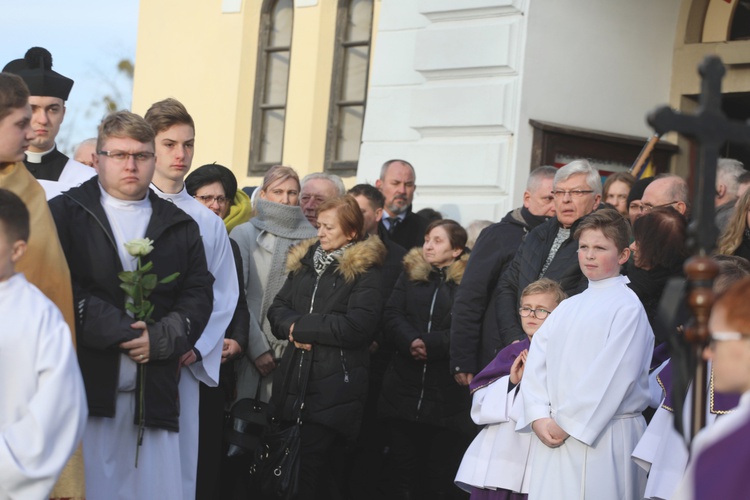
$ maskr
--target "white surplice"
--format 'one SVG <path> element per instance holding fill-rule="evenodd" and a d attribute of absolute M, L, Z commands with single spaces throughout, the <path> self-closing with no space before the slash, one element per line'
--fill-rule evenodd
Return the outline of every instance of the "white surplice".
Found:
<path fill-rule="evenodd" d="M 69 329 L 57 307 L 19 273 L 0 283 L 0 378 L 3 384 L 0 394 L 0 499 L 41 499 L 47 497 L 60 473 L 82 437 L 88 411 L 83 383 L 72 343 Z"/>
<path fill-rule="evenodd" d="M 93 168 L 69 158 L 58 180 L 54 181 L 38 179 L 39 184 L 44 188 L 47 200 L 50 200 L 55 197 L 71 188 L 79 186 L 84 182 L 97 175 L 96 170 Z"/>
<path fill-rule="evenodd" d="M 152 184 L 152 189 L 160 198 L 170 201 L 189 215 L 198 224 L 203 242 L 209 272 L 214 276 L 213 293 L 213 310 L 206 327 L 194 346 L 201 354 L 202 360 L 182 369 L 179 385 L 180 405 L 179 435 L 181 456 L 184 498 L 194 498 L 197 474 L 199 422 L 199 382 L 215 388 L 218 384 L 224 336 L 234 313 L 239 295 L 238 280 L 234 258 L 226 228 L 220 217 L 189 195 L 184 187 L 179 193 L 173 194 L 163 192 Z"/>
<path fill-rule="evenodd" d="M 623 275 L 598 281 L 591 281 L 584 292 L 562 302 L 538 330 L 528 357 L 521 388 L 524 399 L 524 413 L 516 428 L 530 433 L 532 421 L 551 416 L 570 436 L 559 448 L 549 448 L 539 442 L 532 462 L 533 473 L 529 494 L 529 499 L 641 499 L 645 485 L 646 475 L 629 457 L 647 426 L 640 412 L 650 403 L 648 376 L 654 340 L 645 311 L 636 295 L 627 287 L 628 279 Z"/>
<path fill-rule="evenodd" d="M 532 439 L 529 434 L 516 432 L 515 427 L 523 411 L 523 398 L 517 387 L 508 392 L 509 376 L 505 375 L 487 386 L 474 391 L 471 413 L 472 420 L 478 425 L 485 426 L 474 439 L 464 455 L 455 479 L 455 484 L 470 493 L 473 487 L 488 489 L 496 489 L 501 488 L 520 493 L 529 493 L 530 461 L 532 453 Z"/>

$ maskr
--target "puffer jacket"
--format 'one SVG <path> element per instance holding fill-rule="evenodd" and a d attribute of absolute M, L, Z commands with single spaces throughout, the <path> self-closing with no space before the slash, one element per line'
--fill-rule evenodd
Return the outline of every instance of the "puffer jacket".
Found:
<path fill-rule="evenodd" d="M 386 372 L 378 406 L 378 416 L 436 425 L 470 433 L 474 430 L 469 417 L 471 400 L 467 388 L 456 385 L 449 368 L 449 354 L 451 311 L 455 294 L 466 267 L 469 255 L 464 255 L 447 267 L 440 269 L 434 267 L 424 260 L 421 248 L 413 248 L 404 259 L 404 269 L 385 308 L 386 335 L 390 336 L 396 347 L 397 352 Z M 427 361 L 415 360 L 410 353 L 410 347 L 413 341 L 419 338 L 426 344 Z"/>
<path fill-rule="evenodd" d="M 309 380 L 305 396 L 302 420 L 330 427 L 348 438 L 356 437 L 361 422 L 368 384 L 369 347 L 377 330 L 382 310 L 381 279 L 381 267 L 385 257 L 385 247 L 378 237 L 372 236 L 365 240 L 357 243 L 345 250 L 342 256 L 331 263 L 319 278 L 314 268 L 313 254 L 320 243 L 315 239 L 307 240 L 291 248 L 287 260 L 288 278 L 269 309 L 267 315 L 275 336 L 280 339 L 288 339 L 290 328 L 294 323 L 293 336 L 296 342 L 313 345 L 311 352 L 290 347 L 284 351 L 280 369 L 275 370 L 272 401 L 283 420 L 292 421 L 295 415 L 293 408 L 299 391 L 300 371 L 309 369 Z"/>
<path fill-rule="evenodd" d="M 539 274 L 545 263 L 554 242 L 559 226 L 557 218 L 553 217 L 530 232 L 522 243 L 509 267 L 503 274 L 497 286 L 495 311 L 498 329 L 504 345 L 508 345 L 514 341 L 526 338 L 521 327 L 518 311 L 521 295 L 526 286 L 540 278 Z M 575 295 L 586 289 L 588 281 L 581 271 L 578 261 L 578 242 L 573 237 L 582 217 L 571 226 L 570 235 L 559 248 L 543 277 L 558 281 L 569 297 Z"/>

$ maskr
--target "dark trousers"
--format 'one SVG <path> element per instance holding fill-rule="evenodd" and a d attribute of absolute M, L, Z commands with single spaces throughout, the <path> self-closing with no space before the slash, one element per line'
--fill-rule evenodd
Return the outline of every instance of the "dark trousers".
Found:
<path fill-rule="evenodd" d="M 300 471 L 298 493 L 294 500 L 338 500 L 342 498 L 341 489 L 342 475 L 341 471 L 344 452 L 344 445 L 343 440 L 337 432 L 331 428 L 312 423 L 303 423 L 301 433 Z"/>
<path fill-rule="evenodd" d="M 209 500 L 219 498 L 219 477 L 222 459 L 222 439 L 224 415 L 225 394 L 221 387 L 209 387 L 201 382 L 200 387 L 199 425 L 199 444 L 196 495 L 196 500 Z"/>
<path fill-rule="evenodd" d="M 391 480 L 392 498 L 416 500 L 453 499 L 467 499 L 468 495 L 457 487 L 453 482 L 464 452 L 471 442 L 470 438 L 450 429 L 431 425 L 401 420 L 390 420 L 389 424 L 391 432 L 391 444 L 389 456 L 390 465 L 388 474 Z"/>

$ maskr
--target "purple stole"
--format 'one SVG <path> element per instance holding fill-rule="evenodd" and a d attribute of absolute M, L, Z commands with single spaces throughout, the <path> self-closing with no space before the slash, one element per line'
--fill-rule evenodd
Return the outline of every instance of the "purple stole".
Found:
<path fill-rule="evenodd" d="M 708 400 L 710 413 L 719 415 L 729 413 L 735 409 L 739 403 L 740 395 L 736 394 L 719 392 L 714 390 L 713 379 L 713 370 L 709 382 L 708 392 L 709 402 Z M 657 376 L 657 381 L 665 392 L 666 396 L 661 406 L 672 413 L 674 406 L 672 396 L 672 366 L 670 361 Z"/>
<path fill-rule="evenodd" d="M 747 420 L 742 426 L 715 443 L 706 448 L 696 458 L 694 478 L 695 500 L 712 499 L 738 499 L 747 498 L 750 494 L 750 449 L 748 445 L 750 441 L 750 420 Z"/>
<path fill-rule="evenodd" d="M 519 342 L 511 344 L 502 349 L 490 363 L 475 376 L 469 386 L 471 394 L 479 389 L 487 386 L 504 376 L 509 375 L 512 364 L 522 351 L 530 347 L 530 340 L 527 338 Z"/>

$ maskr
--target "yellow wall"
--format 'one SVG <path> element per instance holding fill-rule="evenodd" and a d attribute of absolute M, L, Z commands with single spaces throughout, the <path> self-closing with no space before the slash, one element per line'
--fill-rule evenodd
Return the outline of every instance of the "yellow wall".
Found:
<path fill-rule="evenodd" d="M 196 150 L 193 168 L 213 161 L 226 165 L 233 170 L 241 186 L 258 185 L 262 179 L 247 177 L 260 19 L 262 0 L 242 0 L 240 13 L 222 13 L 222 0 L 141 0 L 135 68 L 133 111 L 143 115 L 152 103 L 171 96 L 184 103 L 196 122 Z M 301 176 L 323 169 L 332 71 L 337 0 L 318 0 L 314 6 L 295 7 L 283 158 L 283 164 L 294 167 Z M 380 1 L 374 3 L 374 20 L 379 13 Z M 378 29 L 374 21 L 373 34 Z"/>

